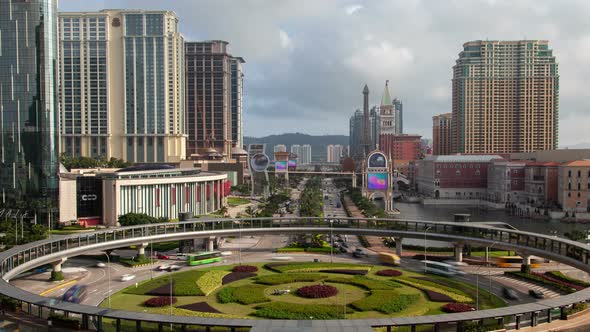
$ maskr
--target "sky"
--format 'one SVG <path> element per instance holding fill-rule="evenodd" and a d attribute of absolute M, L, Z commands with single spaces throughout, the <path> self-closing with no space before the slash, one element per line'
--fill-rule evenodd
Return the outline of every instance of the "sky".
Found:
<path fill-rule="evenodd" d="M 475 40 L 499 40 L 541 39 L 549 41 L 559 64 L 560 83 L 559 146 L 569 146 L 590 141 L 590 108 L 590 25 L 588 21 L 590 1 L 584 0 L 365 0 L 121 0 L 59 0 L 61 11 L 92 11 L 106 8 L 164 10 L 174 10 L 179 17 L 181 31 L 187 41 L 219 39 L 230 42 L 230 54 L 245 58 L 244 99 L 244 135 L 257 137 L 288 132 L 299 132 L 317 135 L 328 134 L 349 134 L 348 119 L 355 110 L 362 107 L 362 88 L 366 82 L 370 90 L 370 105 L 379 104 L 386 79 L 390 82 L 390 93 L 404 102 L 404 132 L 432 136 L 432 115 L 451 111 L 451 90 L 452 68 L 464 42 Z"/>

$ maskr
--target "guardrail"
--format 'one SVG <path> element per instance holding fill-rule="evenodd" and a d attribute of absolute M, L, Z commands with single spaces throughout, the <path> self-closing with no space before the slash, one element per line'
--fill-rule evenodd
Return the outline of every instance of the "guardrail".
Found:
<path fill-rule="evenodd" d="M 180 331 L 190 325 L 227 327 L 231 329 L 251 327 L 258 330 L 291 326 L 336 328 L 353 326 L 358 329 L 376 327 L 432 325 L 437 328 L 452 321 L 460 331 L 463 322 L 478 321 L 508 316 L 515 318 L 501 324 L 520 328 L 522 315 L 530 316 L 530 325 L 540 323 L 539 312 L 547 312 L 544 320 L 552 320 L 551 310 L 557 308 L 561 310 L 560 317 L 564 318 L 565 308 L 569 305 L 590 300 L 590 289 L 557 298 L 524 305 L 466 313 L 416 317 L 380 319 L 317 321 L 271 321 L 240 319 L 223 319 L 171 316 L 113 310 L 59 301 L 42 297 L 10 285 L 8 281 L 19 274 L 35 267 L 92 250 L 106 250 L 135 244 L 176 239 L 187 239 L 210 236 L 225 236 L 245 234 L 300 233 L 327 233 L 331 230 L 345 234 L 425 238 L 454 242 L 475 243 L 484 245 L 494 243 L 495 248 L 504 248 L 548 258 L 589 272 L 590 248 L 584 244 L 552 236 L 482 225 L 460 224 L 456 223 L 398 219 L 349 218 L 327 219 L 323 218 L 247 218 L 243 219 L 197 219 L 181 222 L 144 225 L 107 229 L 93 232 L 61 236 L 12 248 L 0 254 L 0 294 L 16 299 L 27 312 L 43 316 L 47 310 L 58 311 L 79 317 L 83 328 L 105 330 L 103 319 L 114 319 L 114 329 L 120 331 L 122 322 L 132 321 L 138 329 L 147 330 L 140 324 L 177 325 Z"/>

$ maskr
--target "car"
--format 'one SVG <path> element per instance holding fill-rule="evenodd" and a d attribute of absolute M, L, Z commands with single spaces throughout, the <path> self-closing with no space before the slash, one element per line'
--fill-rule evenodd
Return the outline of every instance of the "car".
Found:
<path fill-rule="evenodd" d="M 346 242 L 342 242 L 342 247 L 347 248 L 349 248 L 348 244 Z"/>
<path fill-rule="evenodd" d="M 181 269 L 181 266 L 177 265 L 170 265 L 169 268 L 170 271 L 173 271 Z"/>
<path fill-rule="evenodd" d="M 347 253 L 348 252 L 346 248 L 342 246 L 343 247 L 339 247 L 340 252 L 343 253 Z"/>
<path fill-rule="evenodd" d="M 517 293 L 514 289 L 506 287 L 505 286 L 502 290 L 502 294 L 506 299 L 513 300 L 518 300 L 519 298 L 518 294 Z"/>
<path fill-rule="evenodd" d="M 101 261 L 97 262 L 96 261 L 95 267 L 102 268 L 106 267 L 106 264 L 103 262 L 99 262 Z"/>
<path fill-rule="evenodd" d="M 162 271 L 168 270 L 169 269 L 171 265 L 169 264 L 164 264 L 159 266 L 158 265 L 157 270 Z"/>
<path fill-rule="evenodd" d="M 455 266 L 459 267 L 462 266 L 468 266 L 468 264 L 467 263 L 454 260 L 446 260 L 442 262 L 444 263 Z"/>
<path fill-rule="evenodd" d="M 163 259 L 167 260 L 172 258 L 168 255 L 164 254 L 158 254 L 157 257 L 157 259 Z"/>
<path fill-rule="evenodd" d="M 136 276 L 132 274 L 123 274 L 121 277 L 121 281 L 129 281 L 135 278 Z"/>
<path fill-rule="evenodd" d="M 175 258 L 178 260 L 186 260 L 188 256 L 187 254 L 183 253 L 177 253 Z"/>
<path fill-rule="evenodd" d="M 367 253 L 362 249 L 358 248 L 353 252 L 353 256 L 359 258 L 365 256 L 367 256 Z"/>
<path fill-rule="evenodd" d="M 528 293 L 530 293 L 528 294 L 534 298 L 539 299 L 543 299 L 544 297 L 544 293 L 538 290 L 530 289 Z"/>

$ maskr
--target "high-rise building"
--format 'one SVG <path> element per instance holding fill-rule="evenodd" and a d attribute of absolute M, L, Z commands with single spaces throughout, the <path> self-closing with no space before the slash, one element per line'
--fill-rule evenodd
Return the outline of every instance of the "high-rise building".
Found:
<path fill-rule="evenodd" d="M 419 160 L 422 155 L 421 135 L 401 134 L 399 135 L 393 135 L 388 138 L 388 143 L 387 150 L 382 150 L 387 154 L 391 160 Z"/>
<path fill-rule="evenodd" d="M 452 113 L 444 113 L 432 117 L 433 123 L 433 155 L 447 155 L 452 153 L 451 147 L 452 129 Z"/>
<path fill-rule="evenodd" d="M 243 147 L 242 114 L 243 77 L 242 65 L 245 61 L 240 57 L 234 57 L 228 53 L 228 42 L 215 40 L 214 41 L 192 42 L 185 42 L 187 107 L 188 134 L 187 155 L 199 153 L 199 149 L 215 149 L 219 153 L 231 158 L 231 147 Z"/>
<path fill-rule="evenodd" d="M 290 152 L 296 155 L 298 161 L 298 165 L 303 165 L 310 164 L 311 162 L 311 145 L 307 144 L 303 145 L 293 144 L 290 149 Z"/>
<path fill-rule="evenodd" d="M 557 61 L 546 40 L 496 41 L 479 41 L 466 42 L 453 69 L 452 91 L 453 133 L 453 151 L 461 153 L 506 153 L 556 149 L 558 141 L 559 80 Z"/>
<path fill-rule="evenodd" d="M 60 40 L 60 60 L 61 142 L 62 152 L 77 156 L 116 158 L 139 163 L 179 161 L 185 157 L 184 80 L 184 59 L 183 38 L 178 29 L 178 17 L 172 11 L 104 10 L 99 12 L 63 13 L 59 14 Z"/>
<path fill-rule="evenodd" d="M 286 145 L 282 144 L 279 144 L 274 146 L 274 151 L 272 152 L 286 152 L 287 148 Z"/>
<path fill-rule="evenodd" d="M 331 144 L 326 146 L 327 158 L 327 162 L 338 163 L 339 163 L 341 158 L 344 156 L 345 152 L 345 146 L 341 145 L 333 145 Z"/>
<path fill-rule="evenodd" d="M 0 203 L 15 208 L 14 201 L 30 201 L 34 199 L 44 199 L 56 202 L 58 188 L 58 147 L 58 125 L 57 76 L 58 51 L 57 37 L 57 1 L 49 0 L 7 1 L 1 0 L 0 5 L 0 194 Z"/>
<path fill-rule="evenodd" d="M 396 134 L 403 134 L 403 104 L 401 100 L 397 98 L 393 98 L 393 104 L 395 119 L 395 128 Z"/>
<path fill-rule="evenodd" d="M 358 161 L 364 157 L 364 145 L 363 141 L 364 133 L 364 115 L 362 111 L 357 109 L 354 114 L 350 117 L 349 124 L 349 156 Z M 379 135 L 379 108 L 375 106 L 369 112 L 369 149 L 371 150 L 375 149 Z"/>

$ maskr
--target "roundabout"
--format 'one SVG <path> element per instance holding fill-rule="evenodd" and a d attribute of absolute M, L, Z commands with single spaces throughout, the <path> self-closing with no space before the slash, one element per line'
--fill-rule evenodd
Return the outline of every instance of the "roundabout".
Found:
<path fill-rule="evenodd" d="M 375 328 L 389 329 L 405 326 L 412 330 L 424 327 L 432 328 L 436 331 L 450 329 L 461 331 L 472 324 L 482 324 L 493 321 L 499 326 L 514 329 L 529 325 L 534 326 L 557 319 L 567 319 L 570 307 L 590 300 L 590 289 L 584 289 L 574 293 L 547 300 L 507 307 L 448 314 L 424 314 L 420 316 L 347 319 L 326 319 L 312 318 L 291 320 L 279 319 L 203 317 L 172 315 L 163 308 L 161 313 L 137 312 L 76 304 L 43 297 L 12 286 L 9 281 L 25 272 L 45 264 L 52 264 L 57 267 L 68 258 L 97 250 L 107 250 L 137 245 L 141 247 L 151 242 L 205 238 L 213 236 L 241 236 L 273 234 L 326 234 L 331 233 L 393 237 L 397 239 L 409 238 L 428 239 L 485 246 L 515 251 L 526 257 L 533 255 L 545 258 L 589 272 L 590 251 L 587 245 L 556 237 L 478 224 L 390 219 L 339 218 L 331 222 L 320 218 L 250 218 L 246 219 L 220 219 L 210 220 L 198 219 L 182 222 L 125 227 L 57 237 L 12 248 L 0 253 L 0 264 L 2 276 L 0 283 L 0 293 L 6 297 L 16 300 L 17 307 L 27 313 L 46 319 L 50 313 L 62 314 L 79 323 L 81 328 L 102 331 L 122 331 L 124 326 L 134 325 L 136 330 L 163 330 L 164 326 L 170 326 L 173 330 L 186 331 L 196 328 L 201 329 L 216 327 L 230 330 L 273 331 L 289 328 L 296 330 L 342 330 L 369 331 Z"/>

